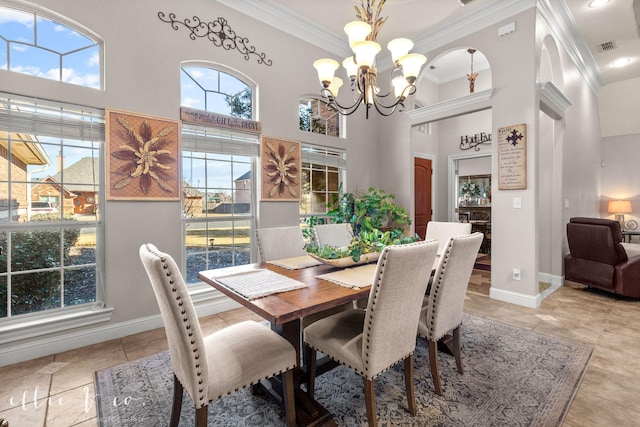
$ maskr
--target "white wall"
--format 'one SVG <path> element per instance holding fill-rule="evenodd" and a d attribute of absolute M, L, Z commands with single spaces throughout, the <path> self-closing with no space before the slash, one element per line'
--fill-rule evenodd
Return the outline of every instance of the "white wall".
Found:
<path fill-rule="evenodd" d="M 598 98 L 599 106 L 600 121 L 603 137 L 619 135 L 636 134 L 640 133 L 640 121 L 637 114 L 640 110 L 640 76 L 638 78 L 606 85 L 601 91 Z"/>

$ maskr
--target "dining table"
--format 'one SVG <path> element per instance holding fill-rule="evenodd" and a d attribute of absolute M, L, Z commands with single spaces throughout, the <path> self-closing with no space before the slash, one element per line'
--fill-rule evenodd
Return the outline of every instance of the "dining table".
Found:
<path fill-rule="evenodd" d="M 267 262 L 264 262 L 198 272 L 199 278 L 233 300 L 270 322 L 270 327 L 289 341 L 295 347 L 298 364 L 295 373 L 296 417 L 298 426 L 333 426 L 337 424 L 327 409 L 309 396 L 301 386 L 307 381 L 307 377 L 302 352 L 302 318 L 313 316 L 355 301 L 368 298 L 375 264 L 366 265 L 371 279 L 368 284 L 362 283 L 356 289 L 322 278 L 346 269 L 318 262 L 310 262 L 303 268 L 292 269 Z M 244 274 L 264 274 L 270 272 L 304 285 L 302 287 L 253 298 L 249 298 L 231 286 L 226 278 L 238 277 Z M 282 390 L 277 377 L 268 382 L 263 381 L 260 386 L 278 401 L 282 398 Z M 326 361 L 329 366 L 331 362 Z"/>

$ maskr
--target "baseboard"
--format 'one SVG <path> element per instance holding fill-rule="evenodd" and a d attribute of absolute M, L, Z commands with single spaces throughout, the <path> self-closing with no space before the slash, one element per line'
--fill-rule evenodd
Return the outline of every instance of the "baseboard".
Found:
<path fill-rule="evenodd" d="M 549 273 L 544 273 L 540 272 L 538 277 L 540 282 L 549 283 L 550 283 L 552 287 L 556 286 L 559 287 L 563 285 L 564 281 L 564 276 L 559 276 L 553 275 Z"/>
<path fill-rule="evenodd" d="M 84 329 L 52 337 L 40 339 L 23 344 L 17 344 L 0 350 L 0 366 L 5 366 L 86 346 L 162 327 L 163 323 L 160 314 L 154 315 L 118 323 Z M 222 296 L 205 302 L 196 303 L 196 308 L 199 318 L 239 307 L 238 303 L 226 297 Z"/>
<path fill-rule="evenodd" d="M 542 299 L 540 293 L 534 296 L 501 289 L 497 289 L 491 286 L 489 294 L 490 298 L 501 301 L 515 304 L 531 308 L 536 308 L 540 306 Z"/>

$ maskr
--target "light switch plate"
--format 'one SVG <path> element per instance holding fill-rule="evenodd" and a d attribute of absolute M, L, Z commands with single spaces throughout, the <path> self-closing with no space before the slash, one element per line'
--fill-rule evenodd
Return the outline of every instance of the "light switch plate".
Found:
<path fill-rule="evenodd" d="M 514 209 L 518 209 L 522 208 L 522 201 L 520 197 L 514 197 L 513 200 L 513 207 Z"/>

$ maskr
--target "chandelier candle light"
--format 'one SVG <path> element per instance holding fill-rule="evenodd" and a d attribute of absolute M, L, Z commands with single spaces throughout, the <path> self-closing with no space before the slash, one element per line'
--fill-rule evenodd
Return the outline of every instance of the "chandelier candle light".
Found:
<path fill-rule="evenodd" d="M 328 100 L 328 106 L 344 115 L 349 115 L 355 112 L 361 105 L 365 105 L 367 120 L 372 104 L 382 116 L 390 116 L 399 106 L 404 109 L 404 99 L 416 92 L 415 81 L 423 65 L 427 59 L 424 55 L 409 52 L 413 47 L 413 42 L 405 38 L 392 39 L 387 45 L 395 66 L 391 74 L 391 85 L 394 97 L 390 97 L 392 93 L 380 94 L 380 89 L 377 83 L 377 72 L 375 64 L 375 58 L 382 48 L 376 41 L 380 29 L 387 18 L 380 18 L 380 12 L 386 0 L 380 0 L 376 6 L 376 0 L 367 0 L 366 4 L 361 0 L 361 7 L 354 6 L 358 20 L 350 22 L 344 26 L 353 55 L 341 62 L 348 75 L 354 97 L 354 103 L 347 107 L 339 104 L 336 98 L 343 81 L 334 75 L 340 64 L 332 59 L 320 59 L 314 62 L 322 88 L 321 96 Z M 390 96 L 389 104 L 382 100 Z M 375 7 L 375 14 L 371 13 Z"/>

